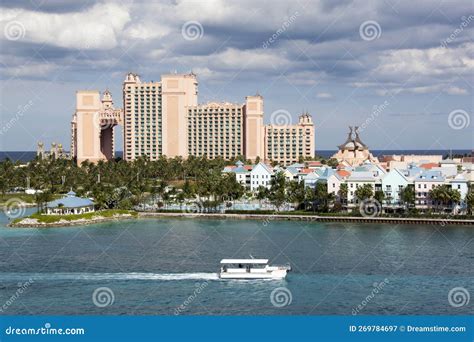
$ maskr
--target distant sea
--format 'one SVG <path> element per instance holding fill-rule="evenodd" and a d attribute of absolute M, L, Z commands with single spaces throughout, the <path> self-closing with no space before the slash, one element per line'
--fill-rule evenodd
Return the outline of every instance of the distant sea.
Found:
<path fill-rule="evenodd" d="M 371 150 L 372 154 L 376 157 L 384 155 L 401 154 L 408 154 L 431 155 L 442 155 L 444 156 L 452 154 L 453 155 L 471 155 L 472 151 L 468 149 L 456 149 L 454 150 Z M 7 158 L 13 161 L 27 162 L 33 159 L 36 155 L 36 151 L 0 151 L 0 162 Z M 337 150 L 319 150 L 315 152 L 317 155 L 322 157 L 327 158 L 331 157 Z M 123 153 L 122 151 L 116 151 L 116 157 L 122 157 Z"/>

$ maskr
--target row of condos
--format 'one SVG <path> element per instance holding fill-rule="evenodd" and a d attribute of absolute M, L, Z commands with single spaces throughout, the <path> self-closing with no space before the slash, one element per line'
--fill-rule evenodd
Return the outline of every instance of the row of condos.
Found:
<path fill-rule="evenodd" d="M 251 160 L 262 159 L 288 165 L 304 158 L 313 158 L 315 153 L 314 127 L 311 117 L 308 113 L 301 115 L 297 124 L 284 126 L 270 125 L 265 126 L 263 122 L 264 116 L 263 96 L 246 96 L 244 104 L 222 103 L 215 102 L 198 105 L 198 82 L 195 74 L 172 74 L 162 75 L 160 82 L 142 82 L 137 74 L 128 73 L 123 84 L 124 118 L 124 160 L 131 160 L 144 155 L 155 161 L 162 155 L 169 157 L 181 156 L 185 158 L 190 155 L 229 159 L 243 156 Z"/>
<path fill-rule="evenodd" d="M 373 192 L 381 191 L 385 195 L 381 204 L 384 210 L 396 210 L 404 208 L 406 204 L 401 197 L 402 190 L 408 186 L 413 187 L 415 196 L 413 206 L 422 211 L 439 208 L 442 203 L 435 199 L 430 197 L 430 191 L 440 186 L 444 185 L 458 192 L 460 197 L 460 203 L 450 203 L 444 210 L 454 213 L 464 213 L 467 209 L 465 201 L 470 187 L 474 186 L 474 169 L 471 163 L 452 165 L 436 165 L 424 163 L 412 163 L 405 168 L 393 168 L 389 170 L 385 169 L 379 164 L 367 162 L 359 166 L 346 166 L 341 164 L 335 169 L 324 167 L 308 174 L 303 178 L 305 186 L 314 188 L 318 182 L 326 184 L 328 193 L 334 194 L 335 198 L 344 203 L 350 210 L 359 207 L 361 203 L 356 195 L 359 188 L 369 184 Z M 347 184 L 346 198 L 341 198 L 341 184 Z"/>
<path fill-rule="evenodd" d="M 234 165 L 226 166 L 221 172 L 234 174 L 238 182 L 255 193 L 260 187 L 271 188 L 271 181 L 277 172 L 281 172 L 288 181 L 304 182 L 306 188 L 315 188 L 319 182 L 325 185 L 328 194 L 333 194 L 336 201 L 342 203 L 349 211 L 361 207 L 361 202 L 356 196 L 358 188 L 369 184 L 374 195 L 377 190 L 383 192 L 384 198 L 380 204 L 381 208 L 385 211 L 395 211 L 403 209 L 408 205 L 401 199 L 401 191 L 407 187 L 413 187 L 415 195 L 415 201 L 411 205 L 421 211 L 442 209 L 453 214 L 463 214 L 467 211 L 466 197 L 469 191 L 474 185 L 474 167 L 472 163 L 451 164 L 417 163 L 412 163 L 406 168 L 402 169 L 394 168 L 387 170 L 380 165 L 368 161 L 358 166 L 350 166 L 339 164 L 336 168 L 332 168 L 315 161 L 310 161 L 303 163 L 295 163 L 285 167 L 268 165 L 262 162 L 254 165 L 246 165 L 239 161 Z M 430 191 L 442 185 L 459 192 L 459 203 L 440 203 L 435 199 L 430 197 Z M 348 192 L 342 196 L 341 189 L 344 183 Z"/>

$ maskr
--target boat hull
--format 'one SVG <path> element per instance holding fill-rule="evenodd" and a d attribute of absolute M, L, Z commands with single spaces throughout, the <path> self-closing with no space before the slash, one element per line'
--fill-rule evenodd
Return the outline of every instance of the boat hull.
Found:
<path fill-rule="evenodd" d="M 221 272 L 218 276 L 222 279 L 281 279 L 285 278 L 287 274 L 287 270 L 276 270 L 278 271 L 264 272 L 245 272 L 241 273 L 227 272 Z"/>

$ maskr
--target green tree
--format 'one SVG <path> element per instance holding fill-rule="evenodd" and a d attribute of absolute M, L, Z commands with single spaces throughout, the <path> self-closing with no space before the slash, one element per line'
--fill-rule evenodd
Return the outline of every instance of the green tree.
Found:
<path fill-rule="evenodd" d="M 292 181 L 286 183 L 287 190 L 286 188 L 287 198 L 288 202 L 289 202 L 293 203 L 295 208 L 297 209 L 304 203 L 305 199 L 305 191 L 304 182 L 299 182 L 295 180 Z"/>
<path fill-rule="evenodd" d="M 375 191 L 374 195 L 374 199 L 380 203 L 381 204 L 383 204 L 383 202 L 385 199 L 385 194 L 382 190 L 378 190 L 376 191 Z"/>
<path fill-rule="evenodd" d="M 323 182 L 317 182 L 315 186 L 314 195 L 314 205 L 316 206 L 317 210 L 323 212 L 327 212 L 332 204 L 334 200 L 335 197 L 333 193 L 328 193 L 328 190 L 327 183 Z"/>
<path fill-rule="evenodd" d="M 268 194 L 268 198 L 271 204 L 272 203 L 277 209 L 278 212 L 286 200 L 286 195 L 285 191 L 286 185 L 286 178 L 282 172 L 277 172 L 271 180 L 270 183 L 270 188 Z"/>
<path fill-rule="evenodd" d="M 466 196 L 465 200 L 466 202 L 467 212 L 469 215 L 473 215 L 474 201 L 474 193 L 473 186 L 474 185 L 470 184 Z"/>
<path fill-rule="evenodd" d="M 342 183 L 340 186 L 338 193 L 338 194 L 341 204 L 345 205 L 347 204 L 348 192 L 348 186 L 346 183 Z"/>
<path fill-rule="evenodd" d="M 364 184 L 361 186 L 357 187 L 357 188 L 354 193 L 356 198 L 360 201 L 363 201 L 371 198 L 375 195 L 374 194 L 373 188 L 371 184 Z"/>
<path fill-rule="evenodd" d="M 413 185 L 409 184 L 403 188 L 402 189 L 399 194 L 401 200 L 404 204 L 405 208 L 405 211 L 415 206 L 415 191 Z"/>

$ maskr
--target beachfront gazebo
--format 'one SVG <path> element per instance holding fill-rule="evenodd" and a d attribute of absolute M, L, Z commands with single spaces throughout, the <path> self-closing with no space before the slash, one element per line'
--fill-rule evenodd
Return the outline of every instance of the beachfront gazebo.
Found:
<path fill-rule="evenodd" d="M 94 212 L 94 202 L 87 198 L 77 197 L 75 192 L 70 191 L 63 198 L 52 201 L 47 203 L 46 208 L 46 215 L 62 215 L 81 214 L 90 212 Z"/>

